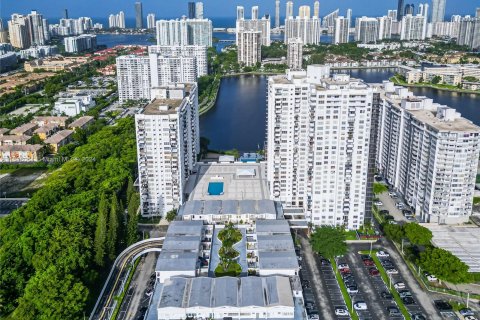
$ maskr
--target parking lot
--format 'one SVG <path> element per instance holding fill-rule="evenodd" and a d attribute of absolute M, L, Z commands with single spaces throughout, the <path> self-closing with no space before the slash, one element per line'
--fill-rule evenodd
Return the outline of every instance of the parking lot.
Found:
<path fill-rule="evenodd" d="M 325 287 L 328 293 L 328 297 L 330 302 L 334 309 L 338 309 L 347 310 L 346 304 L 335 276 L 335 273 L 331 265 L 328 260 L 320 260 L 320 268 Z M 349 319 L 349 316 L 347 314 L 346 316 L 336 315 L 336 319 Z"/>

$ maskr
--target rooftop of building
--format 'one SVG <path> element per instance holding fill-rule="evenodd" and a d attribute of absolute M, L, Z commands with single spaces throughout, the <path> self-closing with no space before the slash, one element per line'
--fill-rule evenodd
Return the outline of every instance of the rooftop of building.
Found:
<path fill-rule="evenodd" d="M 71 128 L 81 127 L 90 122 L 94 120 L 94 117 L 90 116 L 85 116 L 81 117 L 72 122 L 69 126 Z"/>
<path fill-rule="evenodd" d="M 44 147 L 41 145 L 32 145 L 29 144 L 25 145 L 14 145 L 0 146 L 0 151 L 3 152 L 7 151 L 20 152 L 36 152 L 42 149 Z"/>
<path fill-rule="evenodd" d="M 27 131 L 31 130 L 37 127 L 37 124 L 33 123 L 26 123 L 22 125 L 11 130 L 10 133 L 11 134 L 22 134 Z"/>
<path fill-rule="evenodd" d="M 66 116 L 37 116 L 33 118 L 32 123 L 45 122 L 43 123 L 56 122 L 61 122 L 59 123 L 65 122 L 70 118 Z"/>
<path fill-rule="evenodd" d="M 57 144 L 64 140 L 74 133 L 74 131 L 70 130 L 61 130 L 45 140 L 45 143 L 50 144 Z"/>
<path fill-rule="evenodd" d="M 1 135 L 0 137 L 0 141 L 10 141 L 21 142 L 25 142 L 31 139 L 33 137 L 26 135 Z"/>
<path fill-rule="evenodd" d="M 183 99 L 155 99 L 147 105 L 144 109 L 143 114 L 148 115 L 161 115 L 176 114 L 177 112 L 177 108 L 181 106 Z"/>
<path fill-rule="evenodd" d="M 277 216 L 282 214 L 278 212 L 274 201 L 265 199 L 262 200 L 195 200 L 187 201 L 179 210 L 178 216 L 197 215 L 231 215 L 254 214 L 269 214 Z"/>
<path fill-rule="evenodd" d="M 190 176 L 185 187 L 185 193 L 189 195 L 189 200 L 243 200 L 247 199 L 254 200 L 260 200 L 269 199 L 269 193 L 266 178 L 266 164 L 262 163 L 210 163 L 208 164 L 198 164 L 193 175 Z M 210 182 L 223 182 L 223 194 L 219 195 L 209 195 L 208 188 Z M 246 202 L 241 204 L 243 207 L 250 205 Z M 232 205 L 226 202 L 226 206 Z"/>
<path fill-rule="evenodd" d="M 197 277 L 199 278 L 189 278 L 177 277 L 169 279 L 162 285 L 160 297 L 158 303 L 158 308 L 182 308 L 203 307 L 207 308 L 226 307 L 272 307 L 279 306 L 294 307 L 293 296 L 289 277 L 271 276 L 269 277 L 249 277 L 235 278 L 231 277 L 211 278 Z"/>
<path fill-rule="evenodd" d="M 47 133 L 58 128 L 58 125 L 54 124 L 47 124 L 49 125 L 45 125 L 34 130 L 34 133 L 38 134 L 39 133 Z"/>
<path fill-rule="evenodd" d="M 436 116 L 436 112 L 425 110 L 409 110 L 410 113 L 417 119 L 422 122 L 423 122 L 439 131 L 447 131 L 470 132 L 480 132 L 480 128 L 468 119 L 461 117 L 457 118 L 452 121 L 445 121 L 441 119 Z"/>
<path fill-rule="evenodd" d="M 11 129 L 4 128 L 0 128 L 0 135 L 3 135 L 9 132 L 10 130 Z"/>

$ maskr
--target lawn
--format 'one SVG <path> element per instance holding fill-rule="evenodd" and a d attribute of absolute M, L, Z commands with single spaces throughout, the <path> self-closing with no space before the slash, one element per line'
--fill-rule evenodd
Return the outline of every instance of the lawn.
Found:
<path fill-rule="evenodd" d="M 219 264 L 215 269 L 215 276 L 218 277 L 222 277 L 226 276 L 237 277 L 241 274 L 242 271 L 241 267 L 238 263 L 234 262 L 235 263 L 231 263 L 227 270 L 224 270 L 223 265 Z"/>
<path fill-rule="evenodd" d="M 357 232 L 355 230 L 351 230 L 349 231 L 345 231 L 346 240 L 357 240 Z"/>
<path fill-rule="evenodd" d="M 391 288 L 388 286 L 389 282 L 389 278 L 378 258 L 375 254 L 378 251 L 374 250 L 373 249 L 371 257 L 374 261 L 377 268 L 378 269 L 383 280 L 390 292 L 393 296 L 396 303 L 401 313 L 402 313 L 406 320 L 410 320 L 412 318 L 411 317 L 403 302 L 400 297 L 398 293 L 395 289 L 394 290 L 393 284 Z M 361 254 L 370 254 L 370 251 L 362 251 Z"/>
<path fill-rule="evenodd" d="M 334 259 L 330 259 L 331 264 L 334 270 L 335 275 L 338 283 L 341 290 L 342 295 L 345 301 L 347 308 L 349 311 L 352 320 L 359 320 L 358 316 L 355 311 L 352 307 L 352 301 L 350 296 L 348 293 L 342 278 L 337 268 L 337 267 L 336 263 Z"/>

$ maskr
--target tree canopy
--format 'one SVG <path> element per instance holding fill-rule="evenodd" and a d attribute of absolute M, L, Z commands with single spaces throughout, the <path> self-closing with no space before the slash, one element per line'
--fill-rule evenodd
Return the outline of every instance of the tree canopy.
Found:
<path fill-rule="evenodd" d="M 455 256 L 446 250 L 440 248 L 428 247 L 425 251 L 420 253 L 420 256 L 417 262 L 423 269 L 437 276 L 437 278 L 453 283 L 464 283 L 470 281 L 470 276 L 468 273 L 468 266 Z"/>
<path fill-rule="evenodd" d="M 412 244 L 417 245 L 429 245 L 431 242 L 433 236 L 431 231 L 428 229 L 416 223 L 409 223 L 404 226 L 404 232 L 406 237 Z"/>
<path fill-rule="evenodd" d="M 337 227 L 329 226 L 316 227 L 316 228 L 312 234 L 310 240 L 313 250 L 322 256 L 328 259 L 333 258 L 337 256 L 344 255 L 347 251 L 346 236 L 342 229 Z"/>

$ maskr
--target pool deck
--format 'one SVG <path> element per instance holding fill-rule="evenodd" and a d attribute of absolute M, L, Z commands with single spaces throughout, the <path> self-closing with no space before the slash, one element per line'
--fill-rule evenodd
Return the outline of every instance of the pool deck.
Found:
<path fill-rule="evenodd" d="M 253 200 L 257 200 L 270 199 L 266 179 L 266 163 L 238 163 L 228 164 L 210 163 L 208 164 L 201 164 L 197 165 L 196 173 L 189 178 L 185 187 L 185 193 L 189 194 L 188 200 L 242 200 L 246 199 Z M 208 188 L 210 182 L 224 182 L 223 195 L 209 195 Z M 237 176 L 237 170 L 254 169 L 255 176 Z"/>

